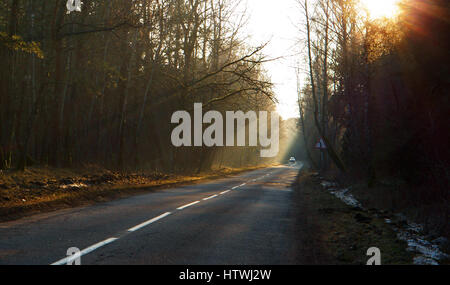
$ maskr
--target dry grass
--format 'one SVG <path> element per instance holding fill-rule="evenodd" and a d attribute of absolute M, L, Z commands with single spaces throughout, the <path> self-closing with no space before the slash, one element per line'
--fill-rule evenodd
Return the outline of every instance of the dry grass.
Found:
<path fill-rule="evenodd" d="M 81 169 L 59 169 L 47 167 L 38 167 L 30 168 L 22 172 L 1 172 L 0 177 L 0 221 L 13 220 L 28 215 L 65 208 L 90 204 L 97 202 L 106 201 L 141 193 L 145 193 L 172 186 L 196 183 L 219 178 L 265 167 L 261 166 L 240 168 L 223 168 L 196 175 L 174 175 L 155 172 L 143 173 L 120 173 L 94 166 L 87 166 Z"/>
<path fill-rule="evenodd" d="M 427 199 L 426 195 L 434 190 L 432 187 L 418 189 L 419 187 L 413 189 L 405 185 L 385 184 L 380 183 L 369 189 L 365 184 L 360 183 L 352 185 L 352 192 L 356 198 L 369 208 L 383 209 L 391 213 L 402 213 L 407 216 L 410 220 L 423 224 L 425 228 L 425 232 L 433 238 L 443 235 L 450 239 L 450 225 L 448 220 L 450 213 L 450 206 L 447 199 Z"/>
<path fill-rule="evenodd" d="M 412 254 L 406 251 L 406 243 L 397 239 L 396 234 L 384 221 L 383 217 L 378 217 L 370 212 L 367 212 L 348 206 L 322 188 L 318 182 L 306 171 L 300 175 L 298 182 L 295 186 L 299 213 L 304 229 L 298 235 L 303 244 L 307 245 L 304 250 L 304 254 L 309 257 L 304 263 L 309 264 L 341 264 L 364 265 L 369 258 L 366 254 L 368 247 L 379 247 L 382 255 L 382 264 L 412 264 Z"/>
<path fill-rule="evenodd" d="M 349 175 L 344 175 L 340 174 L 336 171 L 329 171 L 325 173 L 321 173 L 327 180 L 336 181 L 343 187 L 351 187 L 351 192 L 355 197 L 359 201 L 368 209 L 372 208 L 386 211 L 392 215 L 400 212 L 410 220 L 424 225 L 425 233 L 433 239 L 442 236 L 450 239 L 450 225 L 449 221 L 450 213 L 450 191 L 447 186 L 437 183 L 426 185 L 411 185 L 400 179 L 391 177 L 387 178 L 379 177 L 376 182 L 369 188 L 367 182 Z"/>

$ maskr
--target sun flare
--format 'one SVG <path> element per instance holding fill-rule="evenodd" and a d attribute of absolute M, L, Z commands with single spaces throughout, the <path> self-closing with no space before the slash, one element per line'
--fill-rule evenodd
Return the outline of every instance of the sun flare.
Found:
<path fill-rule="evenodd" d="M 387 18 L 392 18 L 399 14 L 399 4 L 400 0 L 360 0 L 362 5 L 363 5 L 364 9 L 367 9 L 370 18 L 374 19 Z"/>

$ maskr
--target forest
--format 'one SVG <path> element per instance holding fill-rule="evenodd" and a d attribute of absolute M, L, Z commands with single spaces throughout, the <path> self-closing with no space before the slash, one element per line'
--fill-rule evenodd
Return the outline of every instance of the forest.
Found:
<path fill-rule="evenodd" d="M 296 67 L 299 117 L 281 121 L 280 142 L 283 149 L 277 157 L 268 159 L 259 157 L 261 146 L 231 147 L 174 147 L 170 139 L 172 113 L 181 110 L 193 112 L 194 103 L 202 103 L 203 111 L 216 110 L 224 114 L 230 110 L 275 112 L 277 104 L 274 84 L 264 65 L 278 58 L 265 52 L 268 42 L 255 45 L 247 41 L 246 16 L 238 0 L 84 0 L 80 9 L 69 11 L 65 0 L 0 0 L 0 171 L 25 171 L 28 167 L 79 168 L 92 164 L 122 172 L 151 170 L 172 173 L 202 172 L 217 167 L 241 167 L 283 162 L 293 153 L 313 170 L 334 175 L 340 181 L 361 187 L 367 200 L 401 211 L 409 211 L 428 226 L 449 235 L 449 180 L 450 152 L 449 147 L 450 29 L 450 2 L 446 0 L 400 0 L 395 15 L 372 17 L 359 0 L 296 0 L 298 34 L 292 36 L 296 41 L 298 63 Z M 321 139 L 327 148 L 316 149 Z"/>
<path fill-rule="evenodd" d="M 134 1 L 83 1 L 81 11 L 69 12 L 66 1 L 6 1 L 0 1 L 0 57 L 2 62 L 0 85 L 0 169 L 22 169 L 32 165 L 49 165 L 55 167 L 78 167 L 84 164 L 92 163 L 119 170 L 157 169 L 169 172 L 198 171 L 210 169 L 213 164 L 236 166 L 261 163 L 258 147 L 236 148 L 192 148 L 180 150 L 170 144 L 171 114 L 178 110 L 193 110 L 193 103 L 203 103 L 203 110 L 273 110 L 276 102 L 271 89 L 272 85 L 262 65 L 268 59 L 261 53 L 265 45 L 251 46 L 245 43 L 245 35 L 241 31 L 245 17 L 235 12 L 238 1 L 231 0 L 155 1 L 150 0 Z"/>
<path fill-rule="evenodd" d="M 298 0 L 298 6 L 302 13 L 301 37 L 304 48 L 304 64 L 297 67 L 300 120 L 305 159 L 315 168 L 324 171 L 335 171 L 342 181 L 358 181 L 368 189 L 364 190 L 367 200 L 378 200 L 381 205 L 397 210 L 410 211 L 415 218 L 428 222 L 429 228 L 449 233 L 449 177 L 450 155 L 448 144 L 450 140 L 449 121 L 450 107 L 449 100 L 450 76 L 449 72 L 450 54 L 450 2 L 443 0 L 411 0 L 399 1 L 399 11 L 395 17 L 371 18 L 361 7 L 359 1 L 345 0 L 330 0 L 308 1 Z M 318 139 L 322 137 L 328 149 L 324 150 L 314 149 Z"/>

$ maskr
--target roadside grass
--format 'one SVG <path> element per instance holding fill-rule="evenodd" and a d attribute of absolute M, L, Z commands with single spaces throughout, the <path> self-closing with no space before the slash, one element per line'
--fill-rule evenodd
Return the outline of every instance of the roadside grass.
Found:
<path fill-rule="evenodd" d="M 411 220 L 417 223 L 424 225 L 424 232 L 432 239 L 443 236 L 450 240 L 450 226 L 449 222 L 450 212 L 450 205 L 448 201 L 448 194 L 445 198 L 443 194 L 439 199 L 429 197 L 435 189 L 431 186 L 420 189 L 417 187 L 413 191 L 407 186 L 402 184 L 398 185 L 393 183 L 379 183 L 369 189 L 365 183 L 354 183 L 351 187 L 354 196 L 365 205 L 370 208 L 375 208 L 384 210 L 392 214 L 397 213 L 402 213 Z"/>
<path fill-rule="evenodd" d="M 114 172 L 97 166 L 90 165 L 79 169 L 61 169 L 46 167 L 34 167 L 21 172 L 14 171 L 0 173 L 0 221 L 8 221 L 35 214 L 79 206 L 89 205 L 98 202 L 103 202 L 138 194 L 149 193 L 161 189 L 177 186 L 193 184 L 221 178 L 270 166 L 266 165 L 238 168 L 228 168 L 214 169 L 210 171 L 193 175 L 176 175 L 157 172 L 125 173 Z"/>
<path fill-rule="evenodd" d="M 406 251 L 407 244 L 397 239 L 396 234 L 384 221 L 383 217 L 377 217 L 370 212 L 350 207 L 322 188 L 317 180 L 308 171 L 303 171 L 298 178 L 298 182 L 295 186 L 296 192 L 297 207 L 301 207 L 298 214 L 309 218 L 302 218 L 307 224 L 308 232 L 298 234 L 303 241 L 308 243 L 311 247 L 315 247 L 313 257 L 306 262 L 317 264 L 364 265 L 370 257 L 365 254 L 370 247 L 378 247 L 381 252 L 381 262 L 386 265 L 413 264 L 413 254 Z"/>

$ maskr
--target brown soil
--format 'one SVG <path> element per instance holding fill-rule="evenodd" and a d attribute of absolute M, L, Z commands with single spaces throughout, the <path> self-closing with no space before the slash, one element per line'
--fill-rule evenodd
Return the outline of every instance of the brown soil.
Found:
<path fill-rule="evenodd" d="M 268 166 L 240 168 L 224 168 L 196 175 L 172 175 L 155 172 L 147 173 L 132 173 L 124 174 L 93 166 L 89 166 L 82 169 L 59 169 L 44 167 L 29 168 L 23 172 L 0 172 L 0 222 L 17 219 L 25 216 L 67 208 L 92 204 L 98 202 L 108 201 L 131 195 L 151 192 L 160 189 L 176 186 L 191 184 L 228 176 Z"/>

